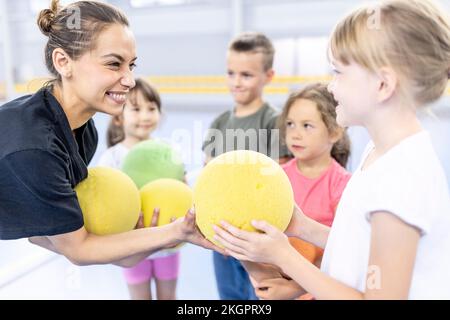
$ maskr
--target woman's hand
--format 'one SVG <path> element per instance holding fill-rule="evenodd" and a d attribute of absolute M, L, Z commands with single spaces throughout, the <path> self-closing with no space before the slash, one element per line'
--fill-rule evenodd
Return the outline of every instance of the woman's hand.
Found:
<path fill-rule="evenodd" d="M 291 249 L 296 251 L 290 244 L 286 235 L 275 227 L 264 221 L 252 221 L 252 226 L 263 233 L 243 231 L 237 228 L 224 221 L 223 220 L 221 227 L 213 226 L 216 233 L 215 238 L 218 241 L 226 248 L 225 252 L 239 260 L 267 263 L 279 266 L 280 258 L 288 254 Z"/>
<path fill-rule="evenodd" d="M 194 209 L 190 209 L 184 217 L 180 218 L 173 222 L 177 226 L 180 237 L 179 236 L 180 241 L 185 242 L 189 242 L 196 245 L 200 246 L 204 248 L 214 250 L 222 254 L 225 254 L 225 251 L 206 239 L 202 234 L 198 228 L 195 221 L 195 213 Z"/>
<path fill-rule="evenodd" d="M 290 280 L 283 278 L 274 278 L 272 279 L 267 279 L 263 280 L 256 284 L 255 288 L 255 292 L 258 297 L 263 300 L 289 300 L 298 298 L 298 297 L 306 292 L 294 280 Z"/>
<path fill-rule="evenodd" d="M 159 208 L 155 208 L 152 216 L 150 227 L 156 227 L 158 222 L 160 212 Z M 144 221 L 143 216 L 143 212 L 140 212 L 137 224 L 136 223 L 135 229 L 145 228 Z"/>
<path fill-rule="evenodd" d="M 150 227 L 156 227 L 158 223 L 160 213 L 160 209 L 158 208 L 154 208 L 154 209 L 150 225 Z"/>

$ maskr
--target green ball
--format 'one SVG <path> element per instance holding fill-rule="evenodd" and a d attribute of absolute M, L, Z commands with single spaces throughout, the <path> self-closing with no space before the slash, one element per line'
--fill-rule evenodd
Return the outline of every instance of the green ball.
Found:
<path fill-rule="evenodd" d="M 139 189 L 148 183 L 158 179 L 166 178 L 175 179 L 182 181 L 184 180 L 184 167 L 179 154 L 166 143 L 155 140 L 149 140 L 138 143 L 131 149 L 125 158 L 122 167 L 122 171 L 128 175 L 135 183 Z"/>

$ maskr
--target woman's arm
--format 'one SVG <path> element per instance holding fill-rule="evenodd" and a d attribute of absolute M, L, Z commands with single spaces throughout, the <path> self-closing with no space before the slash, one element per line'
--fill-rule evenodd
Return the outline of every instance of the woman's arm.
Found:
<path fill-rule="evenodd" d="M 77 265 L 83 265 L 115 263 L 121 266 L 129 267 L 134 265 L 151 253 L 169 246 L 174 246 L 182 242 L 188 242 L 224 253 L 224 251 L 203 238 L 196 226 L 194 213 L 189 212 L 186 216 L 164 226 L 149 228 L 142 228 L 119 234 L 100 236 L 88 233 L 84 227 L 74 232 L 47 237 L 59 253 L 65 256 L 73 263 Z"/>
<path fill-rule="evenodd" d="M 146 258 L 147 257 L 152 253 L 155 251 L 150 251 L 150 252 L 133 255 L 121 260 L 112 262 L 112 264 L 119 266 L 126 267 L 130 267 L 135 265 Z M 155 208 L 153 212 L 151 222 L 149 227 L 156 227 L 158 222 L 160 212 L 159 208 Z M 139 216 L 139 218 L 135 228 L 136 229 L 144 228 L 143 213 L 141 212 Z M 174 219 L 173 218 L 172 222 L 176 220 Z"/>
<path fill-rule="evenodd" d="M 58 251 L 55 246 L 48 237 L 42 236 L 40 237 L 30 237 L 29 240 L 30 243 L 34 244 L 53 252 L 57 254 L 61 254 L 62 253 Z M 112 262 L 111 263 L 119 266 L 126 267 L 130 267 L 134 265 L 145 258 L 146 257 L 152 253 L 150 252 L 147 253 L 134 255 L 124 259 L 118 261 Z"/>
<path fill-rule="evenodd" d="M 35 236 L 37 237 L 32 237 L 28 238 L 29 242 L 35 245 L 37 245 L 48 250 L 58 254 L 60 254 L 60 252 L 58 252 L 56 248 L 48 238 L 49 237 L 41 236 Z"/>
<path fill-rule="evenodd" d="M 311 243 L 323 249 L 325 248 L 330 230 L 330 227 L 324 225 L 306 216 L 297 205 L 295 205 L 293 214 L 290 223 L 285 232 L 287 236 L 296 237 Z"/>
<path fill-rule="evenodd" d="M 140 261 L 141 255 L 142 258 L 154 251 L 156 251 L 171 243 L 177 243 L 177 239 L 176 230 L 173 225 L 167 225 L 160 227 L 138 229 L 123 233 L 103 236 L 88 233 L 84 227 L 69 233 L 48 237 L 53 246 L 63 255 L 67 257 L 71 262 L 77 265 L 106 264 L 115 263 L 124 267 L 129 267 Z"/>

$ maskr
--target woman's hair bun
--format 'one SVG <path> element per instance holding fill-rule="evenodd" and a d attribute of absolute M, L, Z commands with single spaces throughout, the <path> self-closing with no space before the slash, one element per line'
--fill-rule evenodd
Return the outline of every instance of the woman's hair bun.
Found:
<path fill-rule="evenodd" d="M 42 33 L 46 36 L 47 36 L 51 33 L 53 24 L 55 20 L 56 16 L 58 12 L 59 2 L 59 0 L 52 0 L 51 5 L 49 9 L 45 9 L 40 12 L 37 21 L 37 23 Z"/>

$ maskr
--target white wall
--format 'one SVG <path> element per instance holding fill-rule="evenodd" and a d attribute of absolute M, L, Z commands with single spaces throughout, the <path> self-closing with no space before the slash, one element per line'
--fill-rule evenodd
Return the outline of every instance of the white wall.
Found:
<path fill-rule="evenodd" d="M 216 0 L 204 1 L 200 4 L 188 6 L 177 6 L 166 8 L 131 9 L 126 0 L 110 0 L 109 2 L 122 8 L 128 16 L 137 40 L 140 59 L 138 72 L 142 74 L 162 74 L 166 75 L 185 74 L 197 75 L 212 74 L 220 74 L 224 72 L 224 53 L 233 31 L 233 13 L 230 0 Z M 281 0 L 277 1 L 255 0 L 242 1 L 243 29 L 264 32 L 275 41 L 280 39 L 306 37 L 326 37 L 340 17 L 356 5 L 365 2 L 356 0 L 331 0 L 321 1 Z M 19 70 L 15 73 L 21 78 L 32 75 L 39 76 L 46 73 L 42 60 L 45 38 L 41 35 L 35 22 L 35 13 L 31 12 L 27 0 L 6 1 L 9 9 L 8 18 L 11 22 L 14 43 L 14 65 Z M 450 9 L 450 0 L 446 0 L 442 2 Z M 0 59 L 0 71 L 2 62 Z M 27 79 L 16 79 L 22 81 Z"/>
<path fill-rule="evenodd" d="M 139 75 L 220 75 L 225 73 L 225 52 L 233 31 L 232 0 L 217 0 L 203 1 L 199 4 L 158 8 L 132 9 L 126 0 L 109 0 L 109 2 L 122 8 L 128 16 L 137 39 L 139 60 L 136 72 Z M 282 75 L 310 75 L 326 73 L 328 67 L 325 55 L 327 36 L 338 19 L 355 6 L 365 1 L 355 0 L 277 0 L 242 0 L 243 30 L 263 31 L 272 38 L 278 50 L 278 54 L 275 58 L 276 71 Z M 28 0 L 6 1 L 8 8 L 7 16 L 11 26 L 16 81 L 25 81 L 37 76 L 45 75 L 46 71 L 43 59 L 43 52 L 46 39 L 39 31 L 35 21 L 35 14 L 31 11 Z M 166 135 L 171 130 L 192 119 L 199 119 L 206 123 L 212 116 L 231 106 L 232 102 L 228 95 L 163 95 L 164 108 L 170 112 L 167 120 L 160 131 Z M 268 95 L 267 99 L 280 109 L 283 105 L 286 95 Z M 354 134 L 356 150 L 364 143 L 363 133 Z M 450 114 L 440 112 L 444 122 L 439 126 L 450 127 Z M 441 111 L 450 104 L 448 97 L 439 103 Z M 0 50 L 0 82 L 3 77 L 4 66 Z M 450 0 L 441 1 L 446 8 L 450 8 Z M 438 147 L 443 150 L 449 149 L 441 142 Z M 445 162 L 450 164 L 450 156 L 444 156 Z"/>

